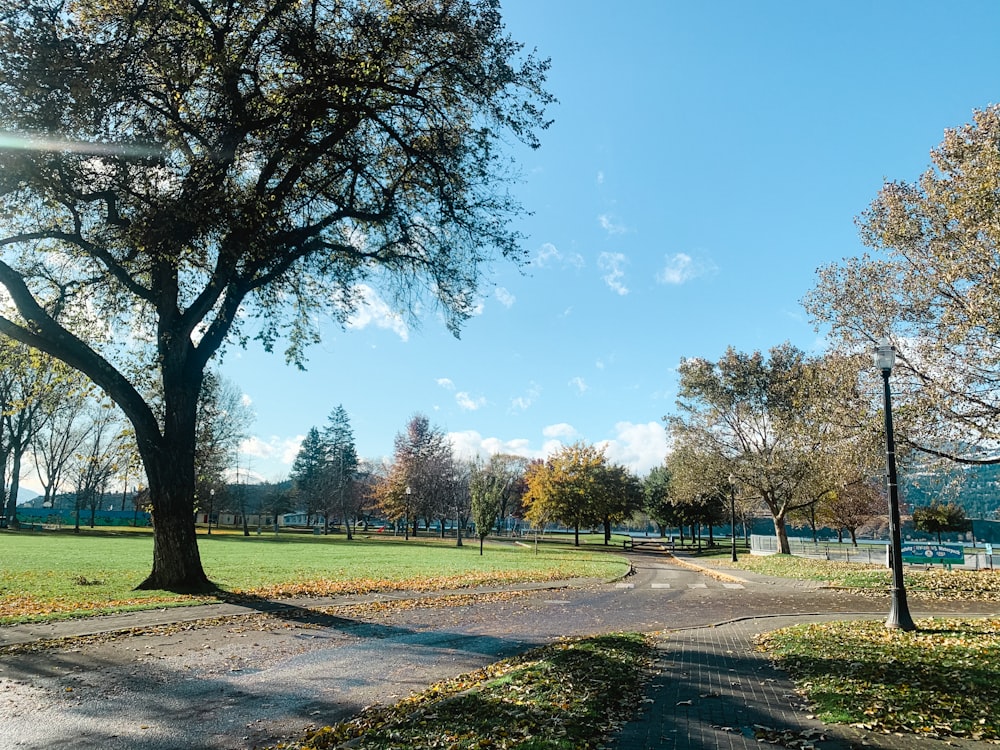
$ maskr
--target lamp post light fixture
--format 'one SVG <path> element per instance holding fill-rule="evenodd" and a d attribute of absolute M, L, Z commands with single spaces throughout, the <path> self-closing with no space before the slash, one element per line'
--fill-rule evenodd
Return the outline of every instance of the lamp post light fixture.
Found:
<path fill-rule="evenodd" d="M 900 516 L 891 403 L 891 392 L 889 382 L 889 377 L 895 362 L 895 349 L 887 337 L 882 337 L 875 348 L 875 365 L 881 371 L 884 389 L 884 416 L 886 440 L 887 470 L 887 480 L 889 500 L 889 519 L 891 548 L 890 559 L 892 570 L 891 603 L 890 610 L 886 623 L 887 628 L 914 631 L 916 626 L 908 610 L 903 573 L 901 543 Z"/>
<path fill-rule="evenodd" d="M 730 507 L 731 535 L 732 539 L 731 544 L 731 559 L 734 563 L 738 561 L 736 547 L 736 530 L 735 499 L 736 478 L 734 474 L 730 473 L 728 477 L 730 488 Z"/>

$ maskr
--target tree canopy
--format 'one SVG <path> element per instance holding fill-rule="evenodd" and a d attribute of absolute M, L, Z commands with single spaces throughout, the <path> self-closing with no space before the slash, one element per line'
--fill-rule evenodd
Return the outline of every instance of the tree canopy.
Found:
<path fill-rule="evenodd" d="M 953 503 L 942 503 L 934 501 L 931 505 L 914 508 L 913 513 L 913 522 L 916 529 L 924 532 L 936 534 L 939 542 L 941 541 L 941 534 L 947 532 L 958 532 L 967 531 L 970 527 L 970 523 L 961 507 Z"/>
<path fill-rule="evenodd" d="M 528 466 L 526 477 L 527 490 L 524 497 L 527 517 L 537 526 L 543 526 L 547 520 L 559 521 L 574 530 L 574 545 L 579 546 L 579 534 L 581 527 L 600 523 L 603 517 L 600 504 L 605 492 L 605 479 L 606 459 L 602 451 L 591 445 L 578 442 L 560 449 L 543 462 L 534 462 Z"/>
<path fill-rule="evenodd" d="M 205 367 L 225 345 L 257 339 L 269 350 L 280 342 L 289 360 L 302 366 L 306 346 L 318 339 L 320 312 L 342 321 L 349 317 L 367 286 L 377 285 L 405 311 L 427 289 L 455 331 L 472 310 L 483 267 L 497 256 L 523 261 L 520 238 L 509 224 L 520 208 L 505 188 L 514 175 L 504 143 L 511 138 L 536 148 L 551 97 L 543 87 L 549 63 L 525 52 L 504 30 L 498 0 L 220 0 L 77 0 L 10 0 L 0 15 L 0 281 L 6 292 L 0 308 L 0 332 L 79 368 L 115 400 L 131 421 L 148 480 L 155 521 L 153 568 L 143 587 L 185 589 L 211 586 L 202 568 L 193 525 L 196 408 Z"/>
<path fill-rule="evenodd" d="M 873 404 L 858 378 L 862 370 L 857 359 L 839 355 L 811 357 L 787 343 L 763 352 L 743 353 L 730 349 L 717 363 L 702 359 L 683 360 L 680 366 L 679 413 L 667 418 L 677 450 L 687 450 L 696 460 L 683 460 L 671 470 L 673 492 L 683 498 L 683 478 L 690 476 L 688 496 L 717 494 L 731 472 L 744 494 L 760 497 L 774 519 L 780 551 L 789 553 L 785 524 L 789 513 L 809 505 L 828 492 L 859 477 L 870 477 L 875 470 Z"/>
<path fill-rule="evenodd" d="M 942 142 L 930 152 L 931 164 L 916 182 L 887 181 L 868 209 L 857 220 L 863 242 L 874 252 L 821 268 L 816 286 L 804 303 L 818 325 L 830 327 L 839 346 L 849 351 L 872 348 L 881 335 L 890 335 L 898 353 L 892 381 L 901 412 L 901 440 L 929 452 L 967 462 L 1000 462 L 996 448 L 1000 421 L 1000 300 L 996 285 L 1000 274 L 1000 182 L 1000 105 L 973 112 L 972 122 L 946 131 Z"/>

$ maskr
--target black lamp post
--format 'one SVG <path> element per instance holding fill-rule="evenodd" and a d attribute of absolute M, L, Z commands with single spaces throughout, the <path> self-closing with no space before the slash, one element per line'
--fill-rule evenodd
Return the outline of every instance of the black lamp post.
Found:
<path fill-rule="evenodd" d="M 889 382 L 889 377 L 895 361 L 895 350 L 887 336 L 879 340 L 875 350 L 875 364 L 882 374 L 884 389 L 884 412 L 887 453 L 887 477 L 889 500 L 892 580 L 890 612 L 886 621 L 887 628 L 911 631 L 917 629 L 908 610 L 903 573 L 901 545 L 900 517 L 891 404 L 891 392 Z"/>
<path fill-rule="evenodd" d="M 731 545 L 731 559 L 734 563 L 738 561 L 736 547 L 736 535 L 735 496 L 736 478 L 734 474 L 730 473 L 728 477 L 730 488 L 730 509 L 731 531 L 732 540 Z"/>
<path fill-rule="evenodd" d="M 404 511 L 404 540 L 408 540 L 409 537 L 408 532 L 408 517 L 412 492 L 411 488 L 408 484 L 404 490 L 406 501 Z"/>

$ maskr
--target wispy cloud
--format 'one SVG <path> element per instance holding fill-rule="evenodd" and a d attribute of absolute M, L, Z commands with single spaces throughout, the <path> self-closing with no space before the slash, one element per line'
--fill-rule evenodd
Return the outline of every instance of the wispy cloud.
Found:
<path fill-rule="evenodd" d="M 605 177 L 603 170 L 598 170 L 596 177 L 596 182 L 599 186 L 604 183 Z"/>
<path fill-rule="evenodd" d="M 501 304 L 508 309 L 512 307 L 516 300 L 516 298 L 510 291 L 503 287 L 497 287 L 494 292 L 494 295 Z"/>
<path fill-rule="evenodd" d="M 577 393 L 581 395 L 586 392 L 589 388 L 585 381 L 582 377 L 577 376 L 571 379 L 568 384 L 575 389 L 576 389 Z"/>
<path fill-rule="evenodd" d="M 718 270 L 712 261 L 697 260 L 685 253 L 678 253 L 672 256 L 667 256 L 663 267 L 657 275 L 657 281 L 664 284 L 680 285 L 698 277 L 714 273 Z"/>
<path fill-rule="evenodd" d="M 531 383 L 526 393 L 516 397 L 511 400 L 511 409 L 518 411 L 526 411 L 541 394 L 541 388 L 535 383 Z"/>
<path fill-rule="evenodd" d="M 409 333 L 408 326 L 400 314 L 392 309 L 378 294 L 374 289 L 367 285 L 359 285 L 356 290 L 359 300 L 357 308 L 346 324 L 346 328 L 362 330 L 371 325 L 394 332 L 404 341 L 408 341 Z"/>
<path fill-rule="evenodd" d="M 582 268 L 585 264 L 583 257 L 577 253 L 565 254 L 559 251 L 557 247 L 551 243 L 544 243 L 539 249 L 529 264 L 537 268 L 549 267 L 561 267 Z"/>
<path fill-rule="evenodd" d="M 624 224 L 619 223 L 611 216 L 607 214 L 603 214 L 598 217 L 598 223 L 609 235 L 617 235 L 627 233 L 627 228 Z"/>
<path fill-rule="evenodd" d="M 604 252 L 599 256 L 598 263 L 599 268 L 604 272 L 603 278 L 606 284 L 616 293 L 623 296 L 628 294 L 629 290 L 623 281 L 625 273 L 622 267 L 628 262 L 626 256 L 621 253 L 614 253 Z"/>
<path fill-rule="evenodd" d="M 454 390 L 455 386 L 452 380 L 445 377 L 436 379 L 436 384 L 448 390 Z"/>
<path fill-rule="evenodd" d="M 455 399 L 460 408 L 467 411 L 474 411 L 486 405 L 487 401 L 484 396 L 474 397 L 464 391 L 456 393 Z"/>

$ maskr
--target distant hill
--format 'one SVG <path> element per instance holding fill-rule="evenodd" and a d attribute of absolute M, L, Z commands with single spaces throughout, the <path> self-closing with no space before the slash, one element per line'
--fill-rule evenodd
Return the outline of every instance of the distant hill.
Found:
<path fill-rule="evenodd" d="M 40 494 L 24 487 L 19 487 L 17 504 L 22 505 L 26 504 L 38 497 L 42 497 Z"/>

